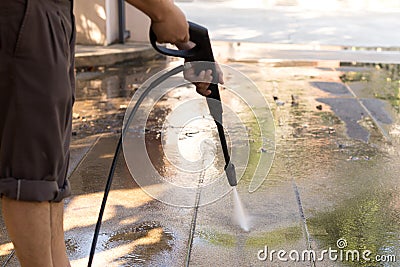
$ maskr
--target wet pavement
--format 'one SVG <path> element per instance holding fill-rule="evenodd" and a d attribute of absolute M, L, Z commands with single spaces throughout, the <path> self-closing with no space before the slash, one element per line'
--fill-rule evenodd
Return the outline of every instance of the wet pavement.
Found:
<path fill-rule="evenodd" d="M 221 62 L 242 72 L 252 80 L 269 104 L 274 121 L 269 122 L 269 131 L 276 130 L 273 144 L 276 148 L 271 170 L 263 183 L 253 193 L 248 192 L 253 173 L 261 156 L 268 153 L 271 145 L 262 138 L 256 122 L 243 102 L 235 101 L 228 89 L 221 91 L 222 101 L 236 108 L 248 132 L 242 137 L 229 140 L 230 146 L 249 149 L 248 167 L 236 188 L 248 215 L 250 231 L 244 231 L 233 218 L 234 211 L 232 191 L 208 205 L 200 205 L 208 196 L 200 184 L 214 182 L 215 171 L 204 172 L 200 175 L 183 175 L 178 172 L 173 149 L 162 136 L 174 133 L 170 117 L 182 102 L 201 99 L 192 89 L 183 87 L 167 95 L 155 103 L 144 130 L 137 135 L 144 137 L 148 155 L 131 152 L 120 155 L 100 234 L 93 266 L 399 266 L 400 256 L 400 179 L 400 149 L 400 92 L 400 66 L 395 64 L 342 62 L 338 61 L 289 61 L 259 62 L 234 57 L 227 51 L 218 53 Z M 124 114 L 135 91 L 151 75 L 177 62 L 157 61 L 139 66 L 127 63 L 113 66 L 78 69 L 77 80 L 77 97 L 74 112 L 72 154 L 70 173 L 73 195 L 65 201 L 65 225 L 68 254 L 73 266 L 86 266 L 94 229 L 108 172 L 121 129 Z M 144 176 L 154 168 L 173 183 L 189 182 L 199 186 L 195 193 L 184 197 L 189 209 L 168 205 L 150 196 L 147 192 L 154 192 L 158 198 L 169 191 L 152 183 L 140 188 L 132 177 L 124 158 L 134 160 L 141 168 L 134 174 Z M 191 124 L 180 132 L 181 153 L 196 158 L 197 138 L 212 140 L 215 145 L 208 148 L 221 157 L 217 147 L 218 141 L 213 125 L 206 121 L 198 124 Z M 344 253 L 369 250 L 371 259 L 378 255 L 387 262 L 367 261 L 360 256 L 359 260 L 332 259 L 322 251 L 331 249 Z M 12 250 L 1 219 L 0 257 L 2 264 L 6 262 Z M 304 260 L 295 261 L 296 251 L 301 255 L 304 250 L 315 251 L 315 256 L 306 255 Z M 285 250 L 287 262 L 278 258 L 278 250 Z M 19 266 L 14 256 L 7 262 L 6 266 Z M 216 160 L 210 164 L 220 171 L 220 161 Z M 142 163 L 147 155 L 152 166 Z"/>

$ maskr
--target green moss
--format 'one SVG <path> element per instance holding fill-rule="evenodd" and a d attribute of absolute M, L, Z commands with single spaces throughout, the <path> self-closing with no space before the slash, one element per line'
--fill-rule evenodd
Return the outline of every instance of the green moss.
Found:
<path fill-rule="evenodd" d="M 216 232 L 208 231 L 200 231 L 198 232 L 197 233 L 197 237 L 217 246 L 221 246 L 230 248 L 235 246 L 237 241 L 236 240 L 236 236 L 229 234 Z"/>
<path fill-rule="evenodd" d="M 315 114 L 317 114 L 319 115 L 321 119 L 323 124 L 326 125 L 333 125 L 342 124 L 342 122 L 334 113 L 330 112 L 319 112 Z"/>
<path fill-rule="evenodd" d="M 365 72 L 359 72 L 351 71 L 346 73 L 341 76 L 340 77 L 341 81 L 346 83 L 347 82 L 364 81 L 368 81 L 371 79 L 370 74 L 371 73 Z"/>
<path fill-rule="evenodd" d="M 319 213 L 308 219 L 308 228 L 311 235 L 317 240 L 321 242 L 322 248 L 326 249 L 330 248 L 337 249 L 336 241 L 340 239 L 345 239 L 347 243 L 345 250 L 357 250 L 359 251 L 370 250 L 373 255 L 391 255 L 396 253 L 400 248 L 398 242 L 398 233 L 400 229 L 392 210 L 388 209 L 387 204 L 391 198 L 390 194 L 371 194 L 366 192 L 351 199 L 347 200 L 334 210 L 323 213 Z M 357 262 L 346 262 L 351 266 L 382 266 L 377 263 L 372 264 L 361 259 Z"/>
<path fill-rule="evenodd" d="M 260 162 L 261 153 L 268 153 L 272 157 L 267 159 L 265 164 L 271 163 L 275 146 L 273 138 L 275 130 L 273 122 L 267 122 L 263 121 L 257 122 L 254 117 L 252 120 L 247 120 L 246 125 L 251 131 L 249 132 L 250 142 L 249 141 L 250 146 L 249 157 L 247 166 L 243 176 L 242 181 L 246 183 L 250 182 L 253 178 L 257 169 L 257 167 Z M 263 128 L 263 134 L 267 136 L 262 136 L 261 132 L 260 123 Z M 261 152 L 260 149 L 263 148 L 267 150 L 267 152 Z M 273 136 L 268 139 L 268 134 Z"/>
<path fill-rule="evenodd" d="M 399 112 L 400 100 L 400 65 L 394 64 L 364 64 L 358 66 L 370 67 L 370 70 L 368 70 L 357 72 L 347 72 L 340 77 L 344 83 L 349 82 L 354 82 L 356 81 L 364 83 L 366 91 L 371 92 L 375 98 L 381 99 L 389 102 L 396 111 Z"/>
<path fill-rule="evenodd" d="M 282 228 L 272 231 L 268 232 L 260 233 L 255 236 L 251 237 L 246 240 L 246 247 L 257 248 L 262 247 L 267 244 L 270 247 L 278 247 L 284 244 L 293 243 L 298 240 L 302 238 L 303 234 L 301 226 L 291 226 L 286 228 Z"/>

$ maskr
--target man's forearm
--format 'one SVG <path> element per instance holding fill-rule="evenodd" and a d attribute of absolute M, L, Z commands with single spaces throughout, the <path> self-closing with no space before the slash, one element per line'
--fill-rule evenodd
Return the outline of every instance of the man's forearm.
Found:
<path fill-rule="evenodd" d="M 174 4 L 172 0 L 127 0 L 125 1 L 134 6 L 143 12 L 150 17 L 151 20 L 157 22 L 163 21 L 166 14 L 170 11 Z"/>
<path fill-rule="evenodd" d="M 169 43 L 174 44 L 187 42 L 189 39 L 189 26 L 187 21 L 185 15 L 179 7 L 174 4 L 173 0 L 125 0 L 129 3 L 145 13 L 145 14 L 149 16 L 152 21 L 151 26 L 153 31 L 157 37 L 157 41 L 161 43 Z"/>

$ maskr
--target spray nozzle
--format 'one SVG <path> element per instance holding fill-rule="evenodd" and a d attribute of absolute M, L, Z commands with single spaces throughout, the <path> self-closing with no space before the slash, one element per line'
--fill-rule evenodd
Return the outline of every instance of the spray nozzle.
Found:
<path fill-rule="evenodd" d="M 237 181 L 236 176 L 235 166 L 230 162 L 225 167 L 225 171 L 228 181 L 231 186 L 235 186 L 237 185 Z"/>

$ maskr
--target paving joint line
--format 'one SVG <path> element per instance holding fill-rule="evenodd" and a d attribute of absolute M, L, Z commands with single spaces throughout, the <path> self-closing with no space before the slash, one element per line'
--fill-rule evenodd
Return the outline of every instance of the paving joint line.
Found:
<path fill-rule="evenodd" d="M 69 175 L 68 178 L 70 178 L 77 169 L 82 165 L 84 161 L 87 157 L 88 155 L 94 148 L 100 139 L 106 136 L 106 134 L 104 133 L 102 133 L 97 136 L 96 136 L 95 140 L 91 143 L 89 148 L 86 150 L 84 154 L 74 168 L 71 170 Z"/>
<path fill-rule="evenodd" d="M 200 175 L 196 194 L 195 202 L 194 211 L 190 227 L 190 231 L 188 241 L 188 247 L 185 260 L 185 267 L 189 267 L 190 263 L 190 259 L 192 251 L 194 235 L 195 235 L 195 231 L 199 206 L 201 194 L 201 186 L 204 180 L 205 172 L 206 171 L 202 171 Z M 204 166 L 204 161 L 203 164 Z"/>
<path fill-rule="evenodd" d="M 390 137 L 383 128 L 378 121 L 372 114 L 368 109 L 362 102 L 362 101 L 349 86 L 345 83 L 344 84 L 344 85 L 349 91 L 352 95 L 366 112 L 371 119 L 372 119 L 374 123 L 378 128 L 382 134 L 386 139 L 389 143 L 393 143 L 392 142 Z"/>
<path fill-rule="evenodd" d="M 295 181 L 293 177 L 292 179 L 292 186 L 295 194 L 300 216 L 302 220 L 304 229 L 306 234 L 307 244 L 307 249 L 310 250 L 312 249 L 310 234 L 308 228 L 307 224 L 307 220 L 305 216 L 303 207 L 299 190 Z M 316 267 L 316 260 L 312 255 L 311 262 L 311 266 Z"/>
<path fill-rule="evenodd" d="M 8 266 L 7 265 L 11 260 L 15 254 L 15 251 L 14 248 L 7 258 L 3 263 L 1 266 L 4 267 Z"/>

